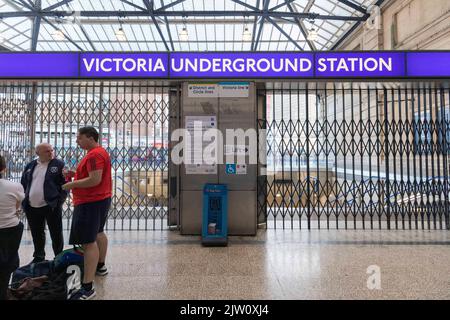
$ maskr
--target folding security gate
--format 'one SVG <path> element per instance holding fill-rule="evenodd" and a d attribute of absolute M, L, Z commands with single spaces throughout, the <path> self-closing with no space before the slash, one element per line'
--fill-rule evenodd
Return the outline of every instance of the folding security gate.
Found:
<path fill-rule="evenodd" d="M 84 153 L 76 144 L 77 129 L 88 124 L 99 129 L 102 146 L 106 148 L 111 155 L 113 171 L 113 199 L 107 229 L 162 229 L 167 227 L 168 209 L 168 174 L 169 164 L 168 139 L 169 109 L 176 107 L 177 101 L 170 101 L 169 94 L 171 88 L 144 82 L 56 82 L 22 83 L 0 83 L 0 149 L 7 157 L 9 161 L 8 173 L 10 178 L 19 181 L 25 164 L 34 157 L 34 146 L 41 142 L 48 142 L 53 145 L 56 157 L 64 160 L 69 167 L 74 167 L 81 159 Z M 71 199 L 68 199 L 63 211 L 69 228 L 72 212 Z"/>
<path fill-rule="evenodd" d="M 449 229 L 449 206 L 450 96 L 449 88 L 433 83 L 325 83 L 314 84 L 298 83 L 258 90 L 258 127 L 265 130 L 266 150 L 260 150 L 260 163 L 263 157 L 266 164 L 258 167 L 258 221 L 269 227 L 296 228 Z M 169 117 L 175 117 L 178 102 L 171 87 L 142 82 L 27 82 L 18 83 L 0 82 L 0 151 L 9 158 L 8 174 L 10 179 L 19 180 L 25 164 L 33 158 L 35 144 L 47 141 L 53 144 L 56 156 L 72 166 L 79 162 L 83 153 L 75 143 L 77 128 L 86 125 L 94 125 L 101 132 L 101 143 L 111 153 L 113 164 L 114 196 L 107 229 L 163 229 L 167 226 L 168 208 L 169 146 Z M 69 227 L 72 211 L 70 198 L 63 209 Z"/>
<path fill-rule="evenodd" d="M 433 83 L 321 83 L 317 84 L 288 84 L 259 91 L 258 95 L 261 111 L 258 121 L 260 130 L 265 128 L 266 150 L 260 150 L 260 162 L 266 156 L 266 165 L 260 165 L 258 181 L 258 221 L 270 228 L 299 228 L 442 229 L 449 229 L 449 176 L 450 126 L 449 89 Z"/>

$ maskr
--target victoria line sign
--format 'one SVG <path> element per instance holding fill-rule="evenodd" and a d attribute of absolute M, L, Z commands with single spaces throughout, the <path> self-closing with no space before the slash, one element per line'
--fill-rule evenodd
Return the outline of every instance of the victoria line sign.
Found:
<path fill-rule="evenodd" d="M 393 78 L 450 78 L 450 51 L 367 51 L 365 52 L 316 52 L 284 53 L 266 52 L 214 52 L 203 53 L 197 52 L 155 53 L 102 53 L 98 52 L 32 53 L 25 52 L 13 53 L 8 52 L 0 53 L 0 78 L 43 78 L 47 79 L 58 78 L 143 78 L 166 79 L 283 79 L 360 78 L 364 79 Z"/>

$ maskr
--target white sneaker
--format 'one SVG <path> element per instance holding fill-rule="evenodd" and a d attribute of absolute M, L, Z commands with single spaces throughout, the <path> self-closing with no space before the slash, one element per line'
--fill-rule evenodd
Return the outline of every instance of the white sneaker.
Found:
<path fill-rule="evenodd" d="M 108 270 L 105 265 L 100 268 L 97 268 L 96 271 L 96 275 L 100 276 L 104 276 L 108 274 Z"/>

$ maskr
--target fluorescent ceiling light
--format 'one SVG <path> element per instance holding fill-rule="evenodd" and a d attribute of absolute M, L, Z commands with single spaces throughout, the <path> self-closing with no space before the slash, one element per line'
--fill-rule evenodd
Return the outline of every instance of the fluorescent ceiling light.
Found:
<path fill-rule="evenodd" d="M 250 31 L 249 32 L 247 25 L 244 29 L 243 36 L 242 34 L 243 41 L 251 41 L 252 39 L 252 35 Z"/>
<path fill-rule="evenodd" d="M 318 35 L 317 31 L 313 28 L 309 31 L 307 38 L 307 40 L 312 41 L 317 41 L 318 39 Z"/>
<path fill-rule="evenodd" d="M 127 39 L 125 33 L 122 28 L 122 27 L 118 29 L 115 33 L 117 40 L 122 41 L 126 41 Z"/>
<path fill-rule="evenodd" d="M 51 33 L 52 37 L 56 40 L 64 40 L 65 38 L 64 34 L 63 33 L 60 29 L 56 29 Z"/>
<path fill-rule="evenodd" d="M 186 27 L 183 27 L 182 31 L 179 32 L 179 39 L 182 41 L 188 41 L 189 39 L 189 37 Z"/>

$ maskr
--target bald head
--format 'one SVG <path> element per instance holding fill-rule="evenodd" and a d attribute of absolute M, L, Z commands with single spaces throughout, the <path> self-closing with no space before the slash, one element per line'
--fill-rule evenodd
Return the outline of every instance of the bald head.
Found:
<path fill-rule="evenodd" d="M 43 162 L 48 162 L 53 159 L 53 146 L 48 143 L 41 143 L 36 146 L 35 151 L 38 156 L 40 161 Z"/>

